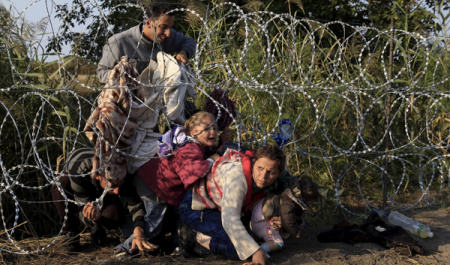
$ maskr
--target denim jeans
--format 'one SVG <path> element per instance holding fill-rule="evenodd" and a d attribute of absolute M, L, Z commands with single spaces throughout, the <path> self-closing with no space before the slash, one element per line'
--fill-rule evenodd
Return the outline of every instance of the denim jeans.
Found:
<path fill-rule="evenodd" d="M 150 240 L 155 237 L 161 232 L 162 228 L 162 222 L 164 218 L 167 208 L 167 204 L 160 204 L 145 200 L 144 199 L 144 203 L 146 211 L 146 215 L 144 216 L 145 222 L 145 235 L 147 240 Z M 129 250 L 132 248 L 133 234 L 127 239 L 113 249 L 121 249 L 126 250 L 130 255 L 131 253 Z"/>
<path fill-rule="evenodd" d="M 144 204 L 146 213 L 144 217 L 145 223 L 145 235 L 147 240 L 150 240 L 158 236 L 162 229 L 163 225 L 163 220 L 169 205 L 162 200 L 149 188 L 145 184 L 138 174 L 135 174 L 135 183 L 136 189 Z M 129 250 L 132 248 L 133 234 L 130 235 L 124 242 L 116 246 L 114 249 L 117 250 L 121 249 L 126 251 L 131 254 Z"/>
<path fill-rule="evenodd" d="M 228 235 L 222 225 L 221 212 L 217 209 L 192 210 L 191 206 L 192 204 L 192 191 L 188 190 L 180 205 L 180 218 L 182 222 L 197 231 L 203 234 L 211 237 L 210 245 L 210 249 L 213 253 L 221 255 L 228 259 L 239 260 L 239 257 L 234 246 L 231 241 Z"/>

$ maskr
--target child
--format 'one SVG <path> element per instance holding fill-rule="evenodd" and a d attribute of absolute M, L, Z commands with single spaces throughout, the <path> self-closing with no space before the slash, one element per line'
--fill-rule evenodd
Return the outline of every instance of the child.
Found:
<path fill-rule="evenodd" d="M 164 152 L 160 149 L 159 154 L 162 158 L 151 160 L 138 169 L 138 173 L 147 186 L 160 198 L 169 204 L 178 207 L 186 191 L 199 179 L 207 175 L 218 155 L 208 156 L 215 147 L 218 131 L 214 116 L 208 112 L 200 111 L 191 116 L 185 123 L 184 137 L 181 132 L 174 136 L 174 140 L 176 144 L 174 151 Z"/>
<path fill-rule="evenodd" d="M 299 182 L 297 177 L 290 177 L 287 182 L 287 187 L 280 194 L 274 193 L 269 193 L 265 198 L 258 201 L 253 209 L 250 227 L 254 234 L 259 238 L 264 239 L 265 243 L 259 247 L 267 254 L 271 251 L 276 251 L 282 248 L 284 243 L 283 239 L 285 239 L 292 235 L 299 239 L 300 231 L 304 226 L 302 220 L 302 215 L 305 210 L 308 210 L 310 205 L 318 199 L 319 195 L 316 184 L 311 179 L 304 179 Z M 277 224 L 277 220 L 281 220 L 281 231 Z"/>

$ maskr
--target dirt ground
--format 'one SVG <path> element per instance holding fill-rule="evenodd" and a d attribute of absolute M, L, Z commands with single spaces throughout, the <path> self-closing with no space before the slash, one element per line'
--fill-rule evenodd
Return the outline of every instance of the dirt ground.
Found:
<path fill-rule="evenodd" d="M 356 264 L 360 265 L 371 264 L 450 264 L 450 221 L 449 217 L 450 208 L 441 208 L 433 210 L 426 209 L 411 215 L 415 219 L 429 225 L 435 234 L 434 238 L 422 239 L 414 237 L 417 241 L 426 251 L 426 255 L 417 255 L 410 257 L 396 253 L 393 249 L 386 249 L 374 243 L 359 243 L 355 244 L 337 243 L 320 243 L 316 237 L 319 233 L 330 230 L 333 224 L 320 227 L 309 227 L 304 230 L 300 239 L 288 239 L 283 250 L 277 253 L 272 254 L 271 264 Z M 188 259 L 177 253 L 165 256 L 152 256 L 148 255 L 119 260 L 112 258 L 112 247 L 95 247 L 88 244 L 89 234 L 85 233 L 82 238 L 84 249 L 82 253 L 68 253 L 61 250 L 58 243 L 39 254 L 27 255 L 10 254 L 6 252 L 0 252 L 1 256 L 0 260 L 1 264 L 93 264 L 181 264 L 185 265 L 194 264 L 225 264 L 234 265 L 245 263 L 241 261 L 230 261 L 214 255 L 203 258 L 194 258 Z"/>

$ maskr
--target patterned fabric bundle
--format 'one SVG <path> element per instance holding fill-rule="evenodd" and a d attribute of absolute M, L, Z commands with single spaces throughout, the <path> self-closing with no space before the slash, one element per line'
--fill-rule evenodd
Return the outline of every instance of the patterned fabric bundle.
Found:
<path fill-rule="evenodd" d="M 98 105 L 87 121 L 84 131 L 86 135 L 96 146 L 96 154 L 93 160 L 92 178 L 98 175 L 105 177 L 113 184 L 120 182 L 126 175 L 127 171 L 132 174 L 143 164 L 155 156 L 158 146 L 158 139 L 162 134 L 153 131 L 158 121 L 160 112 L 164 112 L 167 118 L 178 123 L 184 123 L 185 119 L 183 114 L 184 102 L 188 96 L 195 97 L 195 92 L 192 87 L 193 81 L 187 74 L 184 66 L 179 66 L 174 57 L 159 51 L 157 55 L 157 61 L 151 61 L 150 66 L 139 75 L 136 69 L 136 62 L 124 55 L 121 60 L 108 74 L 109 81 L 97 100 Z"/>
<path fill-rule="evenodd" d="M 136 122 L 128 118 L 130 111 L 131 104 L 130 93 L 131 89 L 136 87 L 137 84 L 136 79 L 139 75 L 136 69 L 136 60 L 129 60 L 127 56 L 123 56 L 121 60 L 109 73 L 108 77 L 109 81 L 100 95 L 97 101 L 98 105 L 89 118 L 85 126 L 84 131 L 86 135 L 95 145 L 96 153 L 93 159 L 93 168 L 91 174 L 92 177 L 99 175 L 105 177 L 114 184 L 121 181 L 126 175 L 126 159 L 122 151 L 131 144 L 131 137 L 135 134 L 137 126 Z"/>

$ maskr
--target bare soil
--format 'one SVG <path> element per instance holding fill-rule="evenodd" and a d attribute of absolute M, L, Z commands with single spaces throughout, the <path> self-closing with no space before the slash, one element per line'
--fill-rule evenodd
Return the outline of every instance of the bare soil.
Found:
<path fill-rule="evenodd" d="M 408 214 L 413 218 L 429 225 L 435 234 L 434 238 L 422 239 L 414 237 L 417 241 L 426 251 L 425 255 L 406 256 L 397 253 L 392 249 L 386 249 L 374 243 L 360 243 L 356 244 L 336 243 L 320 243 L 316 237 L 319 233 L 330 230 L 332 226 L 340 220 L 321 227 L 309 227 L 304 230 L 301 239 L 288 239 L 283 250 L 273 254 L 271 260 L 272 264 L 355 264 L 359 265 L 374 264 L 450 264 L 450 208 L 431 209 L 423 210 L 414 214 Z M 138 257 L 123 259 L 116 259 L 112 257 L 112 247 L 119 238 L 110 235 L 110 246 L 102 247 L 96 247 L 88 244 L 89 234 L 82 234 L 82 243 L 85 249 L 80 253 L 68 253 L 62 250 L 59 242 L 39 254 L 26 255 L 12 254 L 2 251 L 0 259 L 1 264 L 109 264 L 181 264 L 185 265 L 194 264 L 225 264 L 234 265 L 245 263 L 241 261 L 231 261 L 215 255 L 204 258 L 194 258 L 188 259 L 177 253 L 165 256 L 142 255 Z"/>

